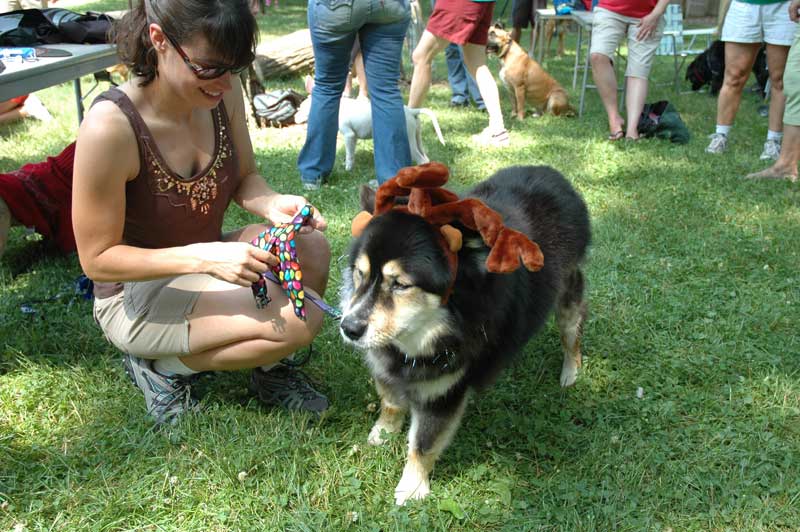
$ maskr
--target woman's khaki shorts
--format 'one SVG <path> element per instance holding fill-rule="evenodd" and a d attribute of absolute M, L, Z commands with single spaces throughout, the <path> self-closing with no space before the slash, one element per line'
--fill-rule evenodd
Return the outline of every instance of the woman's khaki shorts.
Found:
<path fill-rule="evenodd" d="M 664 25 L 664 17 L 661 17 L 657 30 L 644 41 L 636 40 L 640 19 L 624 16 L 603 8 L 597 7 L 594 11 L 594 16 L 592 25 L 591 46 L 590 53 L 597 53 L 607 56 L 613 61 L 616 49 L 627 34 L 628 55 L 626 72 L 624 76 L 648 79 L 652 64 L 662 36 Z"/>
<path fill-rule="evenodd" d="M 213 277 L 203 274 L 192 274 L 149 281 L 124 283 L 123 292 L 107 298 L 95 299 L 93 312 L 95 320 L 100 326 L 108 341 L 124 352 L 140 358 L 155 359 L 189 354 L 189 323 L 187 317 L 193 310 L 198 298 Z"/>

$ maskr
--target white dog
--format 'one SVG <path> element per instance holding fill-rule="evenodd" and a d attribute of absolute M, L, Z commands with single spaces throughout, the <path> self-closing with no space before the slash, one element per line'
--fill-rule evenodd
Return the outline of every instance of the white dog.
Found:
<path fill-rule="evenodd" d="M 372 117 L 370 100 L 365 98 L 355 98 L 342 97 L 340 101 L 339 116 L 339 130 L 345 141 L 346 156 L 345 167 L 348 172 L 353 169 L 357 139 L 372 139 Z M 426 108 L 414 109 L 404 106 L 406 123 L 412 160 L 417 164 L 423 164 L 429 161 L 422 144 L 421 127 L 419 115 L 424 114 L 430 117 L 440 142 L 443 146 L 445 142 L 435 115 L 431 110 Z M 306 86 L 310 96 L 302 102 L 295 116 L 295 123 L 303 123 L 307 121 L 312 99 L 310 95 L 311 91 L 308 82 Z"/>

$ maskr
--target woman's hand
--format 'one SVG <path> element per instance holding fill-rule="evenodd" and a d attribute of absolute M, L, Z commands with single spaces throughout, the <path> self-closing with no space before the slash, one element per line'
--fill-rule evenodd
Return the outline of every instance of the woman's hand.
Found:
<path fill-rule="evenodd" d="M 274 225 L 290 222 L 305 205 L 309 203 L 307 199 L 301 196 L 284 194 L 277 194 L 272 198 L 267 217 Z M 315 230 L 324 231 L 327 227 L 327 222 L 315 207 L 314 213 L 310 221 L 310 226 L 306 226 L 301 229 L 300 233 L 307 233 Z"/>
<path fill-rule="evenodd" d="M 260 275 L 268 270 L 269 266 L 276 265 L 280 262 L 274 255 L 249 243 L 243 242 L 216 242 L 194 244 L 187 246 L 191 253 L 200 260 L 199 271 L 213 276 L 218 279 L 245 287 L 249 287 L 259 279 Z"/>
<path fill-rule="evenodd" d="M 644 41 L 653 35 L 654 35 L 657 29 L 661 15 L 654 10 L 640 20 L 639 27 L 636 36 L 636 41 Z"/>

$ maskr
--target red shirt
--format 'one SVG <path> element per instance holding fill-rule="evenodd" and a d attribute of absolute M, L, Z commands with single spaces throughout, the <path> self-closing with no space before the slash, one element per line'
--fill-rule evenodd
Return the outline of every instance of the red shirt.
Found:
<path fill-rule="evenodd" d="M 598 6 L 621 15 L 636 18 L 642 18 L 650 13 L 656 6 L 658 0 L 600 0 Z"/>

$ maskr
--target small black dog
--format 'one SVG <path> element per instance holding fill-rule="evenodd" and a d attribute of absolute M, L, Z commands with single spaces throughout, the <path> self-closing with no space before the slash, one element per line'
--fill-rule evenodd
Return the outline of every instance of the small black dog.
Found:
<path fill-rule="evenodd" d="M 725 46 L 723 41 L 717 40 L 707 49 L 696 57 L 687 67 L 685 79 L 690 82 L 693 91 L 697 91 L 707 84 L 710 86 L 710 94 L 717 95 L 721 88 L 724 80 L 725 66 Z M 761 97 L 765 97 L 766 86 L 769 76 L 767 68 L 765 47 L 762 46 L 757 55 L 753 68 L 753 72 L 756 78 Z"/>
<path fill-rule="evenodd" d="M 394 494 L 397 505 L 429 494 L 429 476 L 436 460 L 451 441 L 463 416 L 469 391 L 488 387 L 542 326 L 551 313 L 555 313 L 563 348 L 561 386 L 573 385 L 581 363 L 580 340 L 586 309 L 582 265 L 590 239 L 590 223 L 586 205 L 567 179 L 550 167 L 522 166 L 503 169 L 467 193 L 465 197 L 479 199 L 499 214 L 507 227 L 518 230 L 540 246 L 544 259 L 543 267 L 535 273 L 524 268 L 500 275 L 487 271 L 486 261 L 490 250 L 476 231 L 454 222 L 465 238 L 458 253 L 457 270 L 454 276 L 442 247 L 440 232 L 420 216 L 394 209 L 374 217 L 351 245 L 348 264 L 342 275 L 343 340 L 365 352 L 365 358 L 381 398 L 381 413 L 368 438 L 373 445 L 384 443 L 382 432 L 399 432 L 406 412 L 410 410 L 409 452 L 405 469 Z M 374 195 L 362 193 L 363 207 L 371 211 L 375 204 Z"/>

